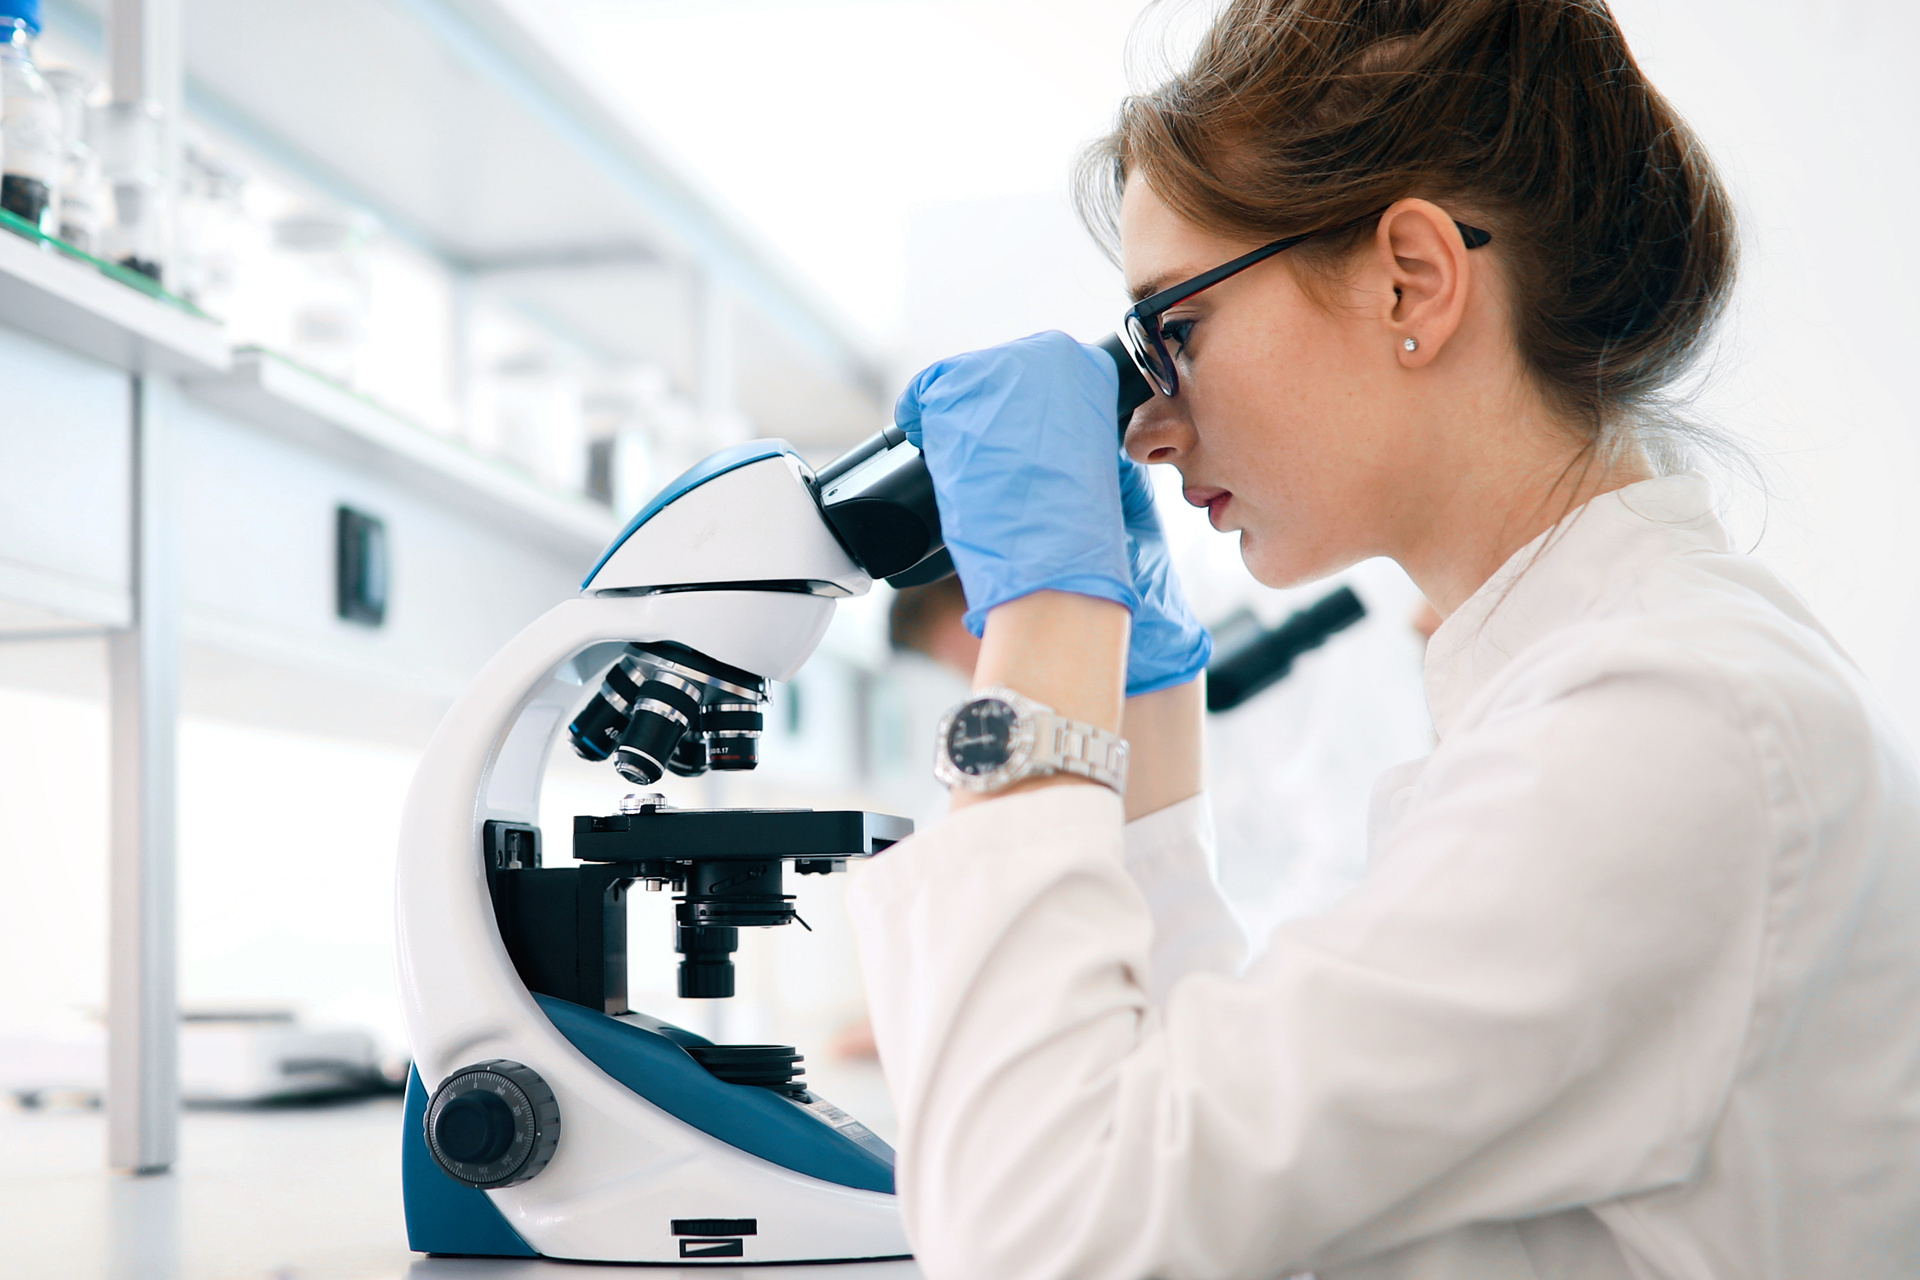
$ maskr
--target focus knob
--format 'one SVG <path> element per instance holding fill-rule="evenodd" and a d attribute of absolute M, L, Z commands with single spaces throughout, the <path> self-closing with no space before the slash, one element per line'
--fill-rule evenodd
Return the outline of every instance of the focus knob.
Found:
<path fill-rule="evenodd" d="M 518 1185 L 536 1176 L 549 1162 L 557 1146 L 560 1128 L 559 1107 L 552 1091 L 535 1071 L 521 1064 L 498 1058 L 464 1067 L 451 1074 L 434 1093 L 425 1117 L 425 1138 L 438 1167 L 454 1179 L 472 1188 L 493 1189 Z"/>

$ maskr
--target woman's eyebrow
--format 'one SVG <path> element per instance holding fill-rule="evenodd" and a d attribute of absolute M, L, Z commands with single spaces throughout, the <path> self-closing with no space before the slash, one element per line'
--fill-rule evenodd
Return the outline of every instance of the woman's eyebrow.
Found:
<path fill-rule="evenodd" d="M 1177 281 L 1190 278 L 1194 273 L 1183 273 L 1176 270 L 1169 270 L 1158 273 L 1139 284 L 1131 287 L 1129 293 L 1130 299 L 1136 303 L 1170 286 Z"/>

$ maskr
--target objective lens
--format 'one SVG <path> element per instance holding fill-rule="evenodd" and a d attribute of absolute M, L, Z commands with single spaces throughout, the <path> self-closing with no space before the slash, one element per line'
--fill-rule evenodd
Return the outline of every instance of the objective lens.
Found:
<path fill-rule="evenodd" d="M 686 732 L 667 761 L 667 766 L 674 774 L 685 777 L 696 777 L 705 774 L 710 767 L 708 740 L 696 732 Z"/>
<path fill-rule="evenodd" d="M 583 709 L 569 726 L 569 737 L 574 750 L 581 758 L 595 762 L 607 760 L 621 732 L 626 727 L 627 718 L 614 709 L 603 695 L 596 695 Z"/>
<path fill-rule="evenodd" d="M 757 742 L 763 730 L 764 716 L 758 703 L 727 702 L 715 704 L 705 709 L 702 725 L 710 734 L 709 760 L 713 769 L 729 771 L 752 770 L 757 764 Z"/>
<path fill-rule="evenodd" d="M 637 696 L 637 686 L 628 668 L 628 659 L 609 669 L 600 692 L 584 707 L 569 726 L 569 737 L 576 754 L 587 760 L 597 762 L 607 760 L 614 750 L 621 734 L 627 727 L 631 708 Z"/>
<path fill-rule="evenodd" d="M 639 686 L 629 722 L 613 754 L 615 769 L 627 780 L 640 786 L 657 782 L 684 735 L 695 726 L 699 714 L 698 689 L 682 679 L 662 673 Z"/>

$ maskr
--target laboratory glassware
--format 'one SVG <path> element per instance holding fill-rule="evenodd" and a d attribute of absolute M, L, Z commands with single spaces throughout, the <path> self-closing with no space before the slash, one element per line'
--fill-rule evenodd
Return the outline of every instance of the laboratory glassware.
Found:
<path fill-rule="evenodd" d="M 111 196 L 111 214 L 102 231 L 100 256 L 162 282 L 170 255 L 170 204 L 165 190 L 163 156 L 164 138 L 163 121 L 155 103 L 115 101 L 103 108 L 98 118 L 100 161 Z"/>
<path fill-rule="evenodd" d="M 92 143 L 90 98 L 96 85 L 91 77 L 76 68 L 58 67 L 45 69 L 43 76 L 54 95 L 60 111 L 62 156 L 56 235 L 65 242 L 89 254 L 98 253 L 109 199 L 99 160 Z"/>
<path fill-rule="evenodd" d="M 57 195 L 62 166 L 60 111 L 53 94 L 35 64 L 34 44 L 40 30 L 39 0 L 0 0 L 0 134 L 4 134 L 4 147 L 0 154 L 0 206 L 51 235 L 57 228 Z"/>

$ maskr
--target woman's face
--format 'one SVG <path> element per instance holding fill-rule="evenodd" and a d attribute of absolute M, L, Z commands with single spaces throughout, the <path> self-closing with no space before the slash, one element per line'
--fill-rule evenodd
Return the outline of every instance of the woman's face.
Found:
<path fill-rule="evenodd" d="M 1422 444 L 1393 316 L 1398 302 L 1392 275 L 1359 271 L 1314 279 L 1316 294 L 1306 292 L 1298 258 L 1283 252 L 1170 309 L 1163 320 L 1186 336 L 1176 355 L 1180 389 L 1172 399 L 1158 395 L 1135 413 L 1126 448 L 1135 459 L 1178 466 L 1188 501 L 1207 508 L 1216 529 L 1240 532 L 1242 557 L 1258 581 L 1277 587 L 1310 580 L 1375 554 L 1393 554 L 1422 507 L 1417 484 L 1438 462 Z M 1123 262 L 1130 291 L 1137 298 L 1178 283 L 1259 246 L 1203 230 L 1175 213 L 1138 177 L 1129 182 L 1122 207 Z"/>

